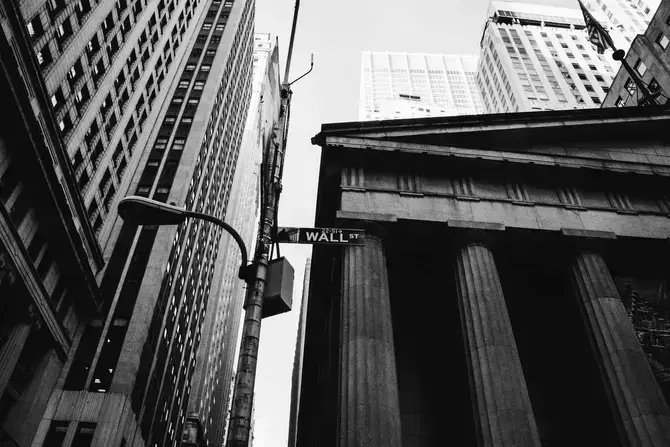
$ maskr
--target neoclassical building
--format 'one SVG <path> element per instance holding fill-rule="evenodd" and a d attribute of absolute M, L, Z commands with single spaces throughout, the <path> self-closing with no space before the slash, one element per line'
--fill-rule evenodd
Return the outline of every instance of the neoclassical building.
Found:
<path fill-rule="evenodd" d="M 311 269 L 297 441 L 297 446 L 556 446 L 561 445 L 670 446 L 670 412 L 667 405 L 670 337 L 668 284 L 670 243 L 670 114 L 667 108 L 597 109 L 328 124 L 312 139 L 322 150 L 315 226 L 367 229 L 364 247 L 315 246 Z"/>

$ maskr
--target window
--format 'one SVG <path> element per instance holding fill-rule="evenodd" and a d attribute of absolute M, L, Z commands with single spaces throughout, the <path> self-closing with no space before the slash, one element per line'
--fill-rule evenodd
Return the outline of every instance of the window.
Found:
<path fill-rule="evenodd" d="M 184 89 L 188 88 L 189 82 L 189 80 L 181 80 L 178 85 L 179 90 L 180 89 Z"/>
<path fill-rule="evenodd" d="M 93 35 L 92 39 L 90 40 L 86 46 L 86 53 L 89 60 L 90 61 L 97 53 L 100 49 L 100 46 L 99 41 L 97 35 Z"/>
<path fill-rule="evenodd" d="M 652 78 L 652 79 L 649 84 L 649 89 L 651 93 L 655 93 L 661 91 L 661 87 L 659 83 L 658 83 L 656 79 Z"/>
<path fill-rule="evenodd" d="M 656 42 L 661 48 L 665 50 L 668 46 L 670 42 L 670 40 L 662 33 L 660 33 L 656 40 Z"/>
<path fill-rule="evenodd" d="M 183 149 L 185 145 L 185 139 L 183 138 L 175 138 L 172 145 L 172 150 L 179 151 L 183 150 Z"/>
<path fill-rule="evenodd" d="M 51 97 L 51 101 L 52 107 L 56 110 L 61 106 L 63 105 L 65 101 L 61 86 L 58 86 L 54 93 Z"/>
<path fill-rule="evenodd" d="M 190 98 L 188 101 L 188 105 L 197 105 L 199 101 L 199 98 Z"/>
<path fill-rule="evenodd" d="M 44 445 L 62 446 L 68 429 L 69 423 L 68 421 L 59 421 L 53 420 L 50 425 L 49 430 L 46 437 L 44 441 Z"/>
<path fill-rule="evenodd" d="M 73 34 L 71 23 L 69 18 L 66 18 L 56 29 L 56 35 L 58 44 L 61 49 L 66 41 L 70 38 Z"/>
<path fill-rule="evenodd" d="M 37 52 L 37 56 L 39 67 L 42 69 L 46 68 L 52 61 L 52 56 L 49 48 L 48 43 L 43 46 L 41 50 Z"/>
<path fill-rule="evenodd" d="M 201 66 L 201 72 L 209 72 L 211 68 L 211 65 L 207 64 L 205 64 Z"/>
<path fill-rule="evenodd" d="M 630 78 L 625 82 L 625 87 L 628 92 L 632 95 L 635 94 L 636 88 L 635 82 Z"/>
<path fill-rule="evenodd" d="M 193 90 L 203 90 L 205 82 L 203 81 L 196 81 L 193 88 L 195 89 Z"/>
<path fill-rule="evenodd" d="M 574 58 L 574 57 L 573 53 L 567 52 L 566 51 L 566 56 L 569 58 Z"/>
<path fill-rule="evenodd" d="M 114 26 L 114 21 L 113 14 L 114 13 L 110 12 L 105 19 L 102 24 L 102 29 L 105 36 L 107 36 Z"/>
<path fill-rule="evenodd" d="M 592 101 L 596 104 L 600 104 L 601 102 L 599 98 L 597 97 L 591 97 Z"/>
<path fill-rule="evenodd" d="M 636 63 L 634 67 L 636 71 L 640 76 L 644 76 L 647 70 L 647 68 L 643 61 L 640 58 Z"/>
<path fill-rule="evenodd" d="M 625 106 L 625 102 L 620 95 L 615 102 L 615 106 L 618 107 L 623 107 Z"/>
<path fill-rule="evenodd" d="M 31 38 L 37 38 L 41 36 L 44 32 L 41 20 L 38 13 L 32 20 L 27 23 L 28 32 Z"/>
<path fill-rule="evenodd" d="M 72 447 L 84 447 L 92 445 L 93 438 L 95 433 L 96 423 L 80 422 L 75 436 L 72 443 Z"/>
<path fill-rule="evenodd" d="M 81 65 L 81 60 L 78 59 L 75 63 L 70 69 L 67 74 L 68 81 L 69 81 L 71 86 L 75 84 L 78 79 L 82 76 L 83 72 L 82 63 Z"/>
<path fill-rule="evenodd" d="M 195 64 L 187 64 L 185 68 L 187 72 L 188 71 L 194 71 L 195 69 Z"/>

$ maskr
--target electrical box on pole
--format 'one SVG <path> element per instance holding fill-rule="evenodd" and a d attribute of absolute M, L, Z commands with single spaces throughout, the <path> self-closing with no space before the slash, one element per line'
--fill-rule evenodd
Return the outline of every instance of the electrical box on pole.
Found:
<path fill-rule="evenodd" d="M 265 318 L 287 312 L 291 310 L 294 278 L 294 269 L 288 261 L 283 257 L 269 261 L 268 266 L 263 307 L 262 310 L 262 318 Z"/>

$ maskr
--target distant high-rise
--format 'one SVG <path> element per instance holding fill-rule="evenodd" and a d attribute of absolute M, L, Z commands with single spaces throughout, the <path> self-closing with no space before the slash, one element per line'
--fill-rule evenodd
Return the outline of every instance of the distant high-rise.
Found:
<path fill-rule="evenodd" d="M 305 265 L 304 271 L 302 295 L 302 299 L 296 337 L 296 348 L 294 356 L 294 360 L 291 390 L 291 402 L 289 418 L 288 447 L 296 447 L 297 443 L 298 423 L 299 418 L 300 398 L 302 383 L 302 374 L 304 355 L 309 291 L 310 285 L 311 258 L 307 258 Z"/>
<path fill-rule="evenodd" d="M 486 112 L 490 113 L 598 107 L 604 98 L 615 72 L 611 57 L 597 54 L 586 33 L 581 10 L 499 1 L 492 1 L 489 9 L 481 43 L 481 51 L 477 75 L 477 84 L 481 92 Z"/>
<path fill-rule="evenodd" d="M 453 55 L 375 52 L 363 52 L 362 58 L 359 115 L 359 120 L 374 120 L 455 115 L 477 114 L 483 111 L 480 96 L 474 82 L 477 60 L 476 55 Z"/>
<path fill-rule="evenodd" d="M 197 352 L 223 230 L 193 219 L 178 226 L 137 226 L 121 221 L 116 211 L 118 200 L 131 193 L 225 218 L 251 93 L 253 45 L 254 2 L 250 0 L 95 0 L 30 0 L 0 2 L 2 63 L 6 70 L 1 99 L 15 119 L 0 134 L 0 216 L 6 210 L 13 219 L 0 220 L 0 277 L 1 297 L 8 291 L 18 305 L 8 313 L 1 309 L 0 346 L 0 440 L 13 439 L 15 445 L 177 445 L 182 435 Z M 29 138 L 18 140 L 14 130 L 26 127 Z M 8 265 L 12 282 L 2 281 Z"/>
<path fill-rule="evenodd" d="M 202 334 L 202 340 L 197 354 L 192 393 L 188 404 L 187 429 L 184 434 L 182 446 L 220 446 L 224 444 L 230 404 L 232 379 L 235 371 L 244 298 L 244 283 L 236 276 L 240 265 L 239 249 L 232 236 L 225 233 L 222 237 Z M 238 231 L 249 251 L 253 250 L 258 218 L 260 189 L 260 166 L 264 149 L 270 144 L 278 118 L 280 98 L 279 91 L 279 57 L 278 48 L 269 34 L 256 34 L 254 38 L 253 84 L 251 101 L 230 196 L 229 209 L 234 210 L 225 220 Z"/>

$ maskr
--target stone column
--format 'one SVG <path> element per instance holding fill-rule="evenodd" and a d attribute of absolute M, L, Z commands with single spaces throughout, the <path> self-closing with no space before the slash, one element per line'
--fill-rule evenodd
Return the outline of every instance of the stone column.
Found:
<path fill-rule="evenodd" d="M 540 446 L 540 441 L 503 293 L 492 252 L 483 242 L 471 242 L 458 251 L 455 270 L 460 312 L 471 386 L 477 444 L 481 446 Z"/>
<path fill-rule="evenodd" d="M 588 334 L 623 445 L 640 446 L 670 446 L 670 413 L 635 331 L 617 291 L 614 281 L 602 256 L 597 251 L 580 251 L 572 264 L 571 278 Z"/>
<path fill-rule="evenodd" d="M 339 447 L 388 447 L 401 446 L 401 428 L 396 367 L 392 326 L 387 266 L 381 238 L 366 233 L 364 246 L 343 247 L 341 317 L 340 375 Z"/>
<path fill-rule="evenodd" d="M 39 323 L 36 311 L 31 303 L 28 309 L 28 315 L 18 321 L 11 329 L 6 342 L 0 349 L 0 397 L 3 395 L 9 382 L 31 330 L 32 326 Z"/>

